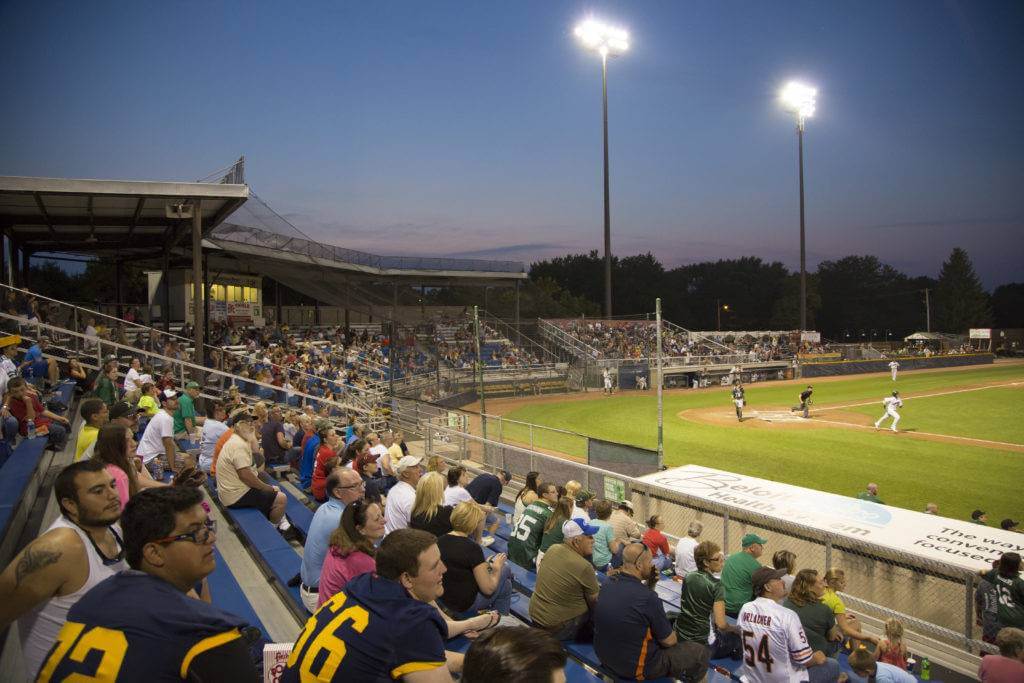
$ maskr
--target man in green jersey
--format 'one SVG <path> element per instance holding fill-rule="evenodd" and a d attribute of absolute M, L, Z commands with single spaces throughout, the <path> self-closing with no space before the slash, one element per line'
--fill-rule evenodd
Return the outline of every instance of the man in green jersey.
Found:
<path fill-rule="evenodd" d="M 200 385 L 193 380 L 186 384 L 184 393 L 180 396 L 178 409 L 174 414 L 173 428 L 176 439 L 190 439 L 197 425 L 203 424 L 204 419 L 196 415 L 194 400 L 200 395 Z"/>
<path fill-rule="evenodd" d="M 720 547 L 715 542 L 705 541 L 695 547 L 693 555 L 697 570 L 687 574 L 681 587 L 680 610 L 673 626 L 680 642 L 695 642 L 709 647 L 711 630 L 708 624 L 713 622 L 715 637 L 709 656 L 715 659 L 738 654 L 740 650 L 739 629 L 727 622 L 724 590 L 720 581 L 715 575 L 722 570 L 725 559 Z"/>
<path fill-rule="evenodd" d="M 557 487 L 550 483 L 543 483 L 538 488 L 539 498 L 525 509 L 511 535 L 508 545 L 508 556 L 510 560 L 527 569 L 534 569 L 536 560 L 543 535 L 545 525 L 558 499 Z"/>
<path fill-rule="evenodd" d="M 1024 580 L 1020 577 L 1021 565 L 1021 555 L 1015 552 L 1007 552 L 1002 554 L 999 560 L 998 569 L 984 570 L 979 573 L 983 578 L 994 585 L 998 594 L 997 609 L 997 619 L 999 627 L 1009 627 L 1024 628 Z"/>
<path fill-rule="evenodd" d="M 726 614 L 735 618 L 744 604 L 754 599 L 753 593 L 752 574 L 762 567 L 757 560 L 763 553 L 763 547 L 767 540 L 754 533 L 747 533 L 741 540 L 742 550 L 728 557 L 722 570 L 721 581 L 724 592 Z"/>

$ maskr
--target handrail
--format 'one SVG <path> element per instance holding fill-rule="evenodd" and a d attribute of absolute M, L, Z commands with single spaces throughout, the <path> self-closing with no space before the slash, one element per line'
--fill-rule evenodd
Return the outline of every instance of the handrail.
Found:
<path fill-rule="evenodd" d="M 525 339 L 531 347 L 538 349 L 542 352 L 541 356 L 548 356 L 554 359 L 552 362 L 558 362 L 557 354 L 554 353 L 544 345 L 534 340 L 503 320 L 497 316 L 485 310 L 480 311 L 482 321 L 486 321 L 490 325 L 495 328 L 495 332 L 499 332 L 505 331 L 506 337 L 516 348 L 524 349 L 524 345 L 520 341 Z M 500 329 L 507 328 L 507 331 Z M 510 333 L 515 336 L 509 336 Z"/>
<path fill-rule="evenodd" d="M 595 348 L 563 330 L 547 320 L 542 319 L 538 319 L 538 328 L 542 333 L 547 335 L 566 347 L 576 356 L 585 357 L 589 360 L 594 360 L 600 356 L 599 351 Z"/>

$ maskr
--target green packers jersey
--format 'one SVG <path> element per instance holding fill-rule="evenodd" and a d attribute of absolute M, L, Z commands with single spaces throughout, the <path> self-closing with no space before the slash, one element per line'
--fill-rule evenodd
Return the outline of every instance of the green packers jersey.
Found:
<path fill-rule="evenodd" d="M 537 500 L 525 509 L 516 526 L 512 531 L 508 546 L 508 558 L 520 566 L 531 569 L 534 567 L 535 562 L 544 532 L 544 526 L 552 513 L 552 509 L 546 501 Z"/>

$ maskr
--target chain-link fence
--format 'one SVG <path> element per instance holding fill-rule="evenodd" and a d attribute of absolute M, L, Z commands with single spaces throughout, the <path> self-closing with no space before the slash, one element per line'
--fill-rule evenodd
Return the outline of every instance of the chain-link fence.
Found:
<path fill-rule="evenodd" d="M 974 615 L 975 576 L 962 568 L 721 503 L 712 502 L 630 477 L 540 452 L 537 435 L 546 430 L 533 425 L 534 448 L 528 447 L 530 425 L 505 420 L 489 422 L 487 440 L 479 434 L 479 417 L 457 411 L 429 411 L 420 413 L 425 452 L 488 470 L 507 469 L 520 480 L 530 471 L 540 472 L 543 480 L 562 483 L 574 479 L 602 498 L 631 500 L 641 521 L 656 513 L 663 518 L 666 535 L 682 537 L 693 520 L 703 524 L 702 539 L 718 541 L 727 553 L 739 550 L 742 536 L 753 531 L 770 539 L 772 552 L 784 549 L 796 553 L 798 567 L 822 570 L 843 569 L 848 583 L 841 594 L 850 609 L 878 622 L 894 616 L 903 622 L 908 631 L 947 650 L 962 653 L 993 651 L 991 646 L 981 642 Z M 523 440 L 523 444 L 510 442 L 510 432 Z"/>

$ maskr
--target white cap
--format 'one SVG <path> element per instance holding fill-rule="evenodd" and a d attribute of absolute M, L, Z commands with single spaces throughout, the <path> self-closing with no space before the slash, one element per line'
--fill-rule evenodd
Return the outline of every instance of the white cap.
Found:
<path fill-rule="evenodd" d="M 395 471 L 400 475 L 409 467 L 419 466 L 422 462 L 422 458 L 417 456 L 407 455 L 400 459 L 395 467 Z"/>

